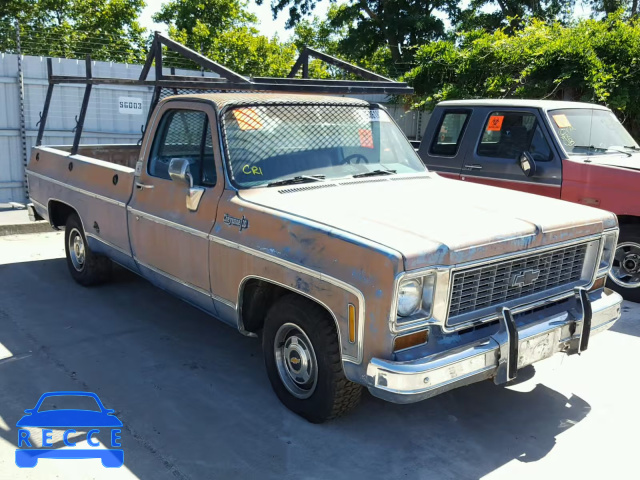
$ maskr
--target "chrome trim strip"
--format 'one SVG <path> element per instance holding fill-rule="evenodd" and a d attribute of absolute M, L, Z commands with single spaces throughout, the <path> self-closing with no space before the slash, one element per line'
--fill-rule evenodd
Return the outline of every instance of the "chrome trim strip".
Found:
<path fill-rule="evenodd" d="M 105 202 L 119 206 L 124 208 L 127 205 L 123 202 L 88 191 L 68 184 L 44 175 L 27 170 L 26 172 L 28 177 L 30 175 L 35 177 L 58 185 L 67 188 L 71 190 Z"/>
<path fill-rule="evenodd" d="M 561 185 L 552 184 L 535 182 L 530 182 L 518 180 L 514 180 L 492 177 L 488 177 L 476 175 L 472 175 L 462 172 L 460 174 L 461 178 L 465 177 L 466 178 L 481 179 L 504 182 L 514 183 L 532 185 L 538 186 L 547 187 L 561 188 Z"/>
<path fill-rule="evenodd" d="M 92 233 L 89 233 L 85 232 L 85 236 L 88 237 L 92 238 L 97 241 L 98 241 L 111 248 L 129 257 L 133 257 L 132 256 L 131 252 L 128 252 L 121 248 L 108 241 L 103 239 Z"/>
<path fill-rule="evenodd" d="M 215 302 L 216 301 L 217 301 L 235 310 L 237 310 L 237 304 L 236 304 L 231 301 L 219 296 L 212 293 L 211 296 Z"/>
<path fill-rule="evenodd" d="M 227 247 L 239 250 L 246 253 L 295 271 L 305 274 L 343 289 L 353 294 L 358 300 L 358 340 L 357 344 L 358 348 L 358 352 L 356 358 L 341 353 L 343 360 L 355 363 L 361 363 L 363 355 L 363 341 L 365 318 L 365 302 L 363 293 L 351 285 L 345 282 L 291 262 L 239 244 L 209 234 L 209 240 Z M 304 293 L 297 290 L 296 292 Z"/>
<path fill-rule="evenodd" d="M 133 215 L 141 217 L 151 221 L 155 223 L 170 227 L 175 229 L 207 240 L 209 236 L 208 232 L 204 232 L 199 230 L 184 226 L 179 224 L 162 218 L 133 208 L 131 206 L 127 206 L 127 211 Z"/>

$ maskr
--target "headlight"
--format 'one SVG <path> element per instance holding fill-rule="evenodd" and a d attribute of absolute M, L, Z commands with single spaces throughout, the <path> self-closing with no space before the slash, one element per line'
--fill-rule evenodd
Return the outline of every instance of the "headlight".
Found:
<path fill-rule="evenodd" d="M 406 317 L 416 312 L 420 305 L 422 298 L 422 278 L 403 281 L 399 286 L 398 295 L 397 314 L 401 317 Z"/>
<path fill-rule="evenodd" d="M 614 232 L 608 233 L 602 238 L 604 243 L 599 267 L 599 271 L 607 271 L 611 268 L 617 244 L 618 232 Z"/>
<path fill-rule="evenodd" d="M 436 279 L 435 273 L 424 276 L 405 280 L 400 283 L 398 291 L 398 298 L 397 313 L 398 317 L 408 317 L 420 311 L 420 317 L 430 317 L 432 313 L 434 294 Z"/>

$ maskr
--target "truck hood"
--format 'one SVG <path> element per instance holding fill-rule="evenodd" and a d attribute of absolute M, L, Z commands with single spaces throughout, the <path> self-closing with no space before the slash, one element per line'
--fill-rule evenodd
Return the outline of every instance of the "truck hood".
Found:
<path fill-rule="evenodd" d="M 452 265 L 552 244 L 599 233 L 617 225 L 614 214 L 593 208 L 520 192 L 451 180 L 430 173 L 416 176 L 402 176 L 316 183 L 275 188 L 261 188 L 241 191 L 239 195 L 242 199 L 264 207 L 295 215 L 303 219 L 356 235 L 395 250 L 403 256 L 406 270 L 438 265 Z"/>
<path fill-rule="evenodd" d="M 584 157 L 579 157 L 579 161 L 586 164 L 592 164 L 607 167 L 625 168 L 624 169 L 640 171 L 640 154 L 636 153 L 632 153 L 633 156 L 608 154 L 606 155 L 595 155 Z"/>

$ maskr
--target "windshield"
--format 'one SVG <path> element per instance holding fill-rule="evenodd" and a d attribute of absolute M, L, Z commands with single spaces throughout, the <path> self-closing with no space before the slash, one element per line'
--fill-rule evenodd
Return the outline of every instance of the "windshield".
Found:
<path fill-rule="evenodd" d="M 638 145 L 611 111 L 596 109 L 580 108 L 578 109 L 571 109 L 553 110 L 549 112 L 551 123 L 566 151 L 571 155 L 595 155 L 614 154 L 637 149 Z"/>
<path fill-rule="evenodd" d="M 278 105 L 235 108 L 224 113 L 223 120 L 225 132 L 227 158 L 235 184 L 241 188 L 256 187 L 301 176 L 321 181 L 383 171 L 382 174 L 426 172 L 426 169 L 410 144 L 385 111 L 361 106 L 315 105 Z"/>

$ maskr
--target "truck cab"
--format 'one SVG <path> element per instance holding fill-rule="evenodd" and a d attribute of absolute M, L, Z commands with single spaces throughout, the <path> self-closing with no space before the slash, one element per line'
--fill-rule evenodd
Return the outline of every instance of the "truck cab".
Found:
<path fill-rule="evenodd" d="M 640 301 L 640 206 L 635 186 L 640 178 L 640 147 L 608 108 L 596 104 L 540 100 L 487 100 L 442 101 L 434 110 L 418 151 L 427 168 L 443 176 L 461 181 L 517 190 L 610 210 L 618 216 L 620 224 L 620 238 L 608 284 L 631 300 Z"/>

